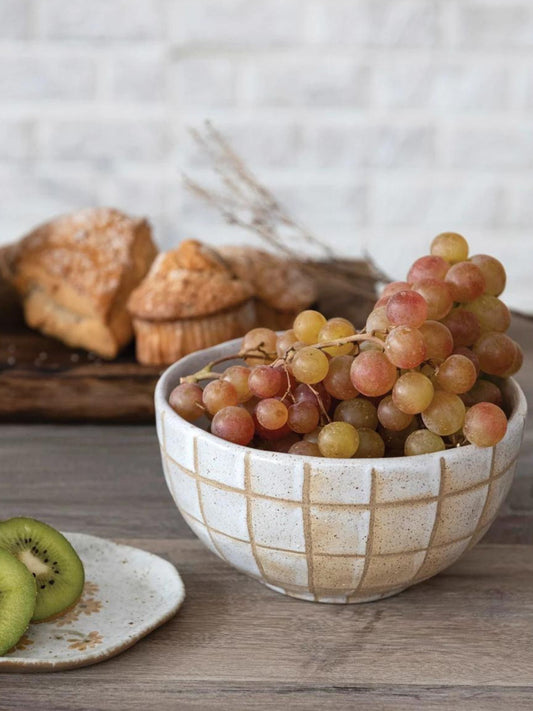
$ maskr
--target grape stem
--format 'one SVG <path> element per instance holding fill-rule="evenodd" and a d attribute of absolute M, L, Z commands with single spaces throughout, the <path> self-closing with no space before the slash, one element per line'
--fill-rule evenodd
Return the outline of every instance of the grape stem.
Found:
<path fill-rule="evenodd" d="M 196 383 L 203 380 L 214 379 L 220 379 L 223 374 L 212 370 L 215 366 L 228 361 L 241 359 L 254 356 L 266 359 L 272 359 L 273 355 L 260 348 L 244 351 L 217 359 L 210 362 L 196 373 L 186 376 L 180 377 L 180 383 Z"/>
<path fill-rule="evenodd" d="M 261 344 L 255 349 L 247 350 L 212 361 L 195 373 L 184 377 L 180 378 L 180 383 L 197 383 L 203 380 L 214 379 L 218 379 L 222 377 L 222 373 L 217 372 L 213 372 L 213 367 L 221 363 L 238 359 L 245 359 L 251 357 L 257 357 L 262 358 L 266 361 L 271 360 L 271 366 L 283 365 L 286 369 L 286 364 L 291 361 L 297 351 L 292 347 L 286 352 L 284 356 L 274 360 L 274 354 L 269 353 L 262 348 Z M 377 337 L 364 333 L 360 333 L 350 336 L 306 346 L 320 350 L 328 348 L 363 341 L 368 341 L 378 344 L 382 349 L 385 343 Z"/>

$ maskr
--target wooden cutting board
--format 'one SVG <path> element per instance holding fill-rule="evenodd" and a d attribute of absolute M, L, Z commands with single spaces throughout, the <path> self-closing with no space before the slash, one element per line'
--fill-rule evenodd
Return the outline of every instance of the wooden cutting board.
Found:
<path fill-rule="evenodd" d="M 83 350 L 73 350 L 54 339 L 46 337 L 26 327 L 16 296 L 4 283 L 0 282 L 0 421 L 63 422 L 77 422 L 141 423 L 154 421 L 153 392 L 162 368 L 143 366 L 136 362 L 133 343 L 115 361 L 105 361 Z M 318 307 L 327 316 L 344 316 L 353 320 L 359 327 L 370 307 L 369 300 L 343 293 L 326 279 L 318 284 L 320 294 Z"/>

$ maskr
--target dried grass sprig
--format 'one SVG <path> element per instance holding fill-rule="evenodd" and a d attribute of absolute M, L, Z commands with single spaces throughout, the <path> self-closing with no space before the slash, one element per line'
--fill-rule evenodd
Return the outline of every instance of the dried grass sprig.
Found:
<path fill-rule="evenodd" d="M 316 279 L 327 279 L 337 283 L 339 287 L 350 293 L 367 298 L 375 299 L 374 287 L 379 282 L 389 281 L 387 277 L 366 254 L 364 262 L 346 262 L 329 245 L 318 238 L 308 229 L 293 218 L 275 197 L 254 175 L 224 137 L 210 122 L 206 122 L 204 130 L 191 129 L 192 137 L 209 158 L 216 173 L 219 177 L 223 188 L 221 192 L 206 187 L 185 175 L 184 184 L 190 192 L 220 212 L 225 221 L 229 224 L 238 226 L 257 235 L 269 245 L 290 259 L 299 263 Z M 316 259 L 303 258 L 298 246 L 310 247 L 319 254 Z"/>

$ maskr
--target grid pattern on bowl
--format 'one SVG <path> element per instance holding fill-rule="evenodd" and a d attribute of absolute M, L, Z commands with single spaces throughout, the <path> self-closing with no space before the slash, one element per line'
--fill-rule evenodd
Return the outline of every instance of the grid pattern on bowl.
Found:
<path fill-rule="evenodd" d="M 288 477 L 284 496 L 274 479 L 270 494 L 254 467 L 263 467 L 264 461 L 255 463 L 250 451 L 235 449 L 238 454 L 229 473 L 225 464 L 218 465 L 225 471 L 218 471 L 200 466 L 201 451 L 211 448 L 213 442 L 198 432 L 184 456 L 187 466 L 168 451 L 163 411 L 161 415 L 161 445 L 165 475 L 175 502 L 190 527 L 211 550 L 225 561 L 276 589 L 303 599 L 346 602 L 389 594 L 426 579 L 448 566 L 482 537 L 490 525 L 511 483 L 517 458 L 495 448 L 488 450 L 486 472 L 474 466 L 471 476 L 460 482 L 460 472 L 455 472 L 443 457 L 434 459 L 436 467 L 418 487 L 418 492 L 410 492 L 407 482 L 403 493 L 388 494 L 392 472 L 369 467 L 366 472 L 361 468 L 358 482 L 352 481 L 353 494 L 348 502 L 336 500 L 324 482 L 330 479 L 321 470 L 325 465 L 295 458 L 292 477 Z"/>

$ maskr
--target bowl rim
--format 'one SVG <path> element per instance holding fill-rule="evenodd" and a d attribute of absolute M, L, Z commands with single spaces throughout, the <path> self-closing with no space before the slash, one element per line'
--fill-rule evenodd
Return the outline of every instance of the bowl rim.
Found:
<path fill-rule="evenodd" d="M 319 458 L 305 455 L 257 449 L 249 446 L 233 443 L 222 439 L 184 419 L 173 410 L 168 401 L 168 394 L 179 383 L 173 382 L 176 377 L 175 372 L 189 360 L 204 356 L 209 363 L 208 354 L 215 349 L 241 343 L 242 338 L 237 338 L 188 354 L 166 368 L 158 379 L 154 394 L 156 420 L 159 420 L 160 413 L 164 413 L 165 421 L 173 421 L 189 433 L 199 432 L 208 439 L 227 447 L 250 452 L 254 456 L 275 462 L 286 461 L 294 461 L 296 457 L 306 461 L 336 463 L 343 467 L 347 465 L 371 467 L 382 466 L 384 462 L 391 466 L 397 462 L 414 461 L 420 464 L 444 457 L 449 461 L 454 461 L 474 450 L 482 451 L 491 449 L 470 444 L 441 451 L 417 455 L 405 455 L 397 457 L 363 458 Z M 505 436 L 496 446 L 506 442 L 514 428 L 520 425 L 520 420 L 524 421 L 527 413 L 527 400 L 521 387 L 514 377 L 509 377 L 505 382 L 507 394 L 514 397 L 515 403 L 508 420 L 508 426 Z"/>

